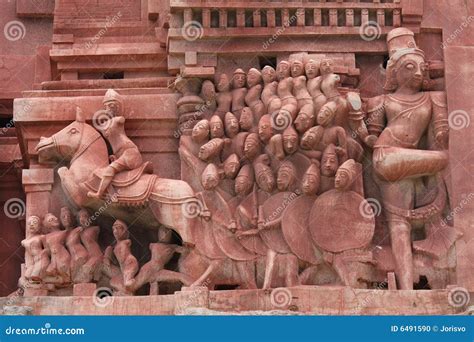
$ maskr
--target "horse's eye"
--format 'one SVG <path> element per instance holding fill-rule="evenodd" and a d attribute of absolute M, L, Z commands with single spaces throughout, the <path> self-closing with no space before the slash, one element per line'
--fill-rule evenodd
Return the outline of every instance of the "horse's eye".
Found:
<path fill-rule="evenodd" d="M 79 131 L 75 128 L 71 128 L 69 132 L 69 134 L 77 134 Z"/>

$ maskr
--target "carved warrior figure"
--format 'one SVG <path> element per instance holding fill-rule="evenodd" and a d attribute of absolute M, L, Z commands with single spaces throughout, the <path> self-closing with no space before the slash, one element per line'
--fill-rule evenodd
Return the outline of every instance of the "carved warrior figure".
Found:
<path fill-rule="evenodd" d="M 236 117 L 240 119 L 240 115 L 242 110 L 245 106 L 245 98 L 247 94 L 247 88 L 245 88 L 246 82 L 246 76 L 245 72 L 241 69 L 236 69 L 233 74 L 232 81 L 232 111 Z"/>
<path fill-rule="evenodd" d="M 39 216 L 31 216 L 26 220 L 27 238 L 20 242 L 25 249 L 25 271 L 24 276 L 26 280 L 37 282 L 45 278 L 47 268 L 50 262 L 48 252 L 44 247 L 43 242 L 44 236 L 42 230 L 41 222 Z"/>
<path fill-rule="evenodd" d="M 111 117 L 97 127 L 110 144 L 114 153 L 110 158 L 112 163 L 104 169 L 99 171 L 101 180 L 97 193 L 89 192 L 88 196 L 96 198 L 101 198 L 104 194 L 116 174 L 122 171 L 135 169 L 141 166 L 143 163 L 142 157 L 138 148 L 127 136 L 124 129 L 125 119 L 122 115 L 123 113 L 123 102 L 120 95 L 112 89 L 108 89 L 106 93 L 103 102 L 106 114 Z"/>
<path fill-rule="evenodd" d="M 262 75 L 260 71 L 252 67 L 247 74 L 247 84 L 249 89 L 245 98 L 245 102 L 252 111 L 256 121 L 258 122 L 260 120 L 261 116 L 265 114 L 265 108 L 264 104 L 261 99 L 261 95 L 263 90 L 262 84 Z"/>
<path fill-rule="evenodd" d="M 232 103 L 233 95 L 230 89 L 230 83 L 228 78 L 226 74 L 221 74 L 217 84 L 217 88 L 218 92 L 216 97 L 217 105 L 215 114 L 219 116 L 222 120 L 226 113 L 231 111 L 232 107 Z"/>
<path fill-rule="evenodd" d="M 396 28 L 388 34 L 387 41 L 390 58 L 387 67 L 387 78 L 385 87 L 391 94 L 378 96 L 369 100 L 367 108 L 368 112 L 369 131 L 378 137 L 374 144 L 373 166 L 379 180 L 386 218 L 388 222 L 396 267 L 396 277 L 400 289 L 412 289 L 414 277 L 412 250 L 410 214 L 414 208 L 415 184 L 420 176 L 435 175 L 446 167 L 448 160 L 446 152 L 448 132 L 446 103 L 444 93 L 440 92 L 427 93 L 422 91 L 423 78 L 426 68 L 426 64 L 423 52 L 416 47 L 413 32 L 405 28 Z M 421 150 L 420 142 L 426 133 L 431 138 L 431 150 Z"/>
<path fill-rule="evenodd" d="M 77 275 L 77 281 L 86 283 L 94 280 L 98 280 L 100 272 L 100 267 L 102 262 L 103 256 L 101 249 L 98 242 L 100 227 L 91 225 L 91 219 L 87 209 L 82 209 L 77 213 L 81 232 L 80 235 L 81 241 L 87 252 L 88 258 L 85 264 L 80 268 L 79 275 Z"/>
<path fill-rule="evenodd" d="M 61 207 L 60 218 L 61 223 L 65 230 L 69 232 L 66 239 L 66 246 L 70 254 L 71 258 L 71 274 L 72 280 L 75 284 L 81 281 L 76 277 L 81 267 L 85 264 L 88 259 L 88 254 L 86 248 L 82 245 L 81 240 L 82 227 L 73 228 L 73 216 L 71 210 L 67 207 Z"/>
<path fill-rule="evenodd" d="M 120 220 L 116 220 L 112 226 L 113 234 L 115 238 L 115 246 L 108 246 L 104 254 L 104 262 L 105 266 L 110 268 L 114 263 L 118 264 L 120 273 L 112 276 L 110 281 L 112 286 L 120 291 L 123 287 L 127 290 L 135 288 L 135 275 L 137 274 L 139 266 L 137 260 L 131 252 L 131 241 L 129 237 L 128 227 L 126 223 Z"/>
<path fill-rule="evenodd" d="M 280 98 L 277 93 L 278 83 L 275 69 L 268 65 L 263 68 L 262 72 L 262 76 L 264 83 L 264 88 L 261 96 L 267 113 L 272 115 L 278 111 L 281 107 L 282 103 Z"/>
<path fill-rule="evenodd" d="M 61 283 L 68 283 L 71 281 L 70 272 L 71 257 L 65 246 L 66 239 L 69 232 L 60 229 L 60 223 L 56 216 L 51 213 L 47 213 L 44 217 L 42 225 L 45 228 L 44 245 L 50 256 L 50 263 L 46 270 L 46 275 L 54 277 L 59 277 Z"/>
<path fill-rule="evenodd" d="M 216 99 L 217 97 L 215 87 L 213 82 L 209 80 L 205 80 L 202 85 L 201 92 L 201 97 L 204 101 L 203 114 L 205 118 L 209 118 L 210 116 L 214 114 L 217 108 L 217 103 Z"/>

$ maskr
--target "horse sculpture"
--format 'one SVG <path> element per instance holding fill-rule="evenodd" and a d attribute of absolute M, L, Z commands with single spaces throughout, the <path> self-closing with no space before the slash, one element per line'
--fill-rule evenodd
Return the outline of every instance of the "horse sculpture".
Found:
<path fill-rule="evenodd" d="M 146 228 L 158 230 L 161 225 L 169 228 L 178 233 L 189 252 L 184 254 L 180 262 L 180 271 L 192 277 L 195 281 L 194 286 L 205 284 L 212 288 L 216 281 L 205 282 L 207 278 L 221 278 L 224 283 L 237 284 L 247 288 L 255 286 L 253 264 L 252 260 L 243 267 L 230 258 L 225 257 L 214 260 L 206 256 L 206 248 L 200 248 L 202 244 L 197 239 L 202 238 L 203 220 L 199 215 L 202 205 L 187 182 L 173 179 L 164 179 L 149 173 L 149 165 L 145 164 L 136 170 L 126 171 L 117 174 L 112 183 L 115 191 L 112 195 L 112 200 L 89 197 L 88 192 L 97 190 L 101 170 L 110 164 L 106 142 L 99 132 L 92 126 L 86 123 L 82 113 L 78 109 L 75 121 L 50 137 L 42 137 L 36 148 L 40 163 L 68 163 L 70 168 L 63 166 L 58 169 L 63 190 L 68 200 L 76 206 L 107 215 Z M 223 273 L 215 268 L 223 262 L 227 265 Z M 213 248 L 220 249 L 219 245 Z M 210 276 L 217 271 L 214 277 Z"/>

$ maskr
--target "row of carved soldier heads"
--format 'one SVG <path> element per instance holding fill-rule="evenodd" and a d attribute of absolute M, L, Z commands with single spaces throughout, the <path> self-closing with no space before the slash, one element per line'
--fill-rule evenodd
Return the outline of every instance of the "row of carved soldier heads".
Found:
<path fill-rule="evenodd" d="M 224 73 L 220 75 L 217 81 L 217 91 L 223 92 L 246 87 L 250 88 L 260 84 L 267 84 L 272 82 L 281 80 L 287 77 L 292 77 L 305 76 L 309 79 L 315 78 L 321 74 L 328 74 L 333 72 L 334 63 L 332 59 L 326 58 L 321 60 L 310 59 L 306 61 L 297 59 L 290 61 L 283 60 L 278 63 L 276 69 L 269 65 L 264 66 L 261 71 L 256 68 L 250 68 L 247 73 L 241 68 L 236 69 L 233 73 L 231 79 Z M 202 91 L 204 97 L 209 97 L 209 93 L 215 93 L 214 83 L 208 80 L 203 82 Z"/>
<path fill-rule="evenodd" d="M 28 231 L 33 234 L 37 234 L 42 233 L 46 234 L 51 232 L 60 230 L 61 226 L 65 229 L 70 229 L 74 227 L 74 217 L 71 211 L 68 207 L 62 207 L 60 210 L 60 220 L 52 213 L 48 213 L 44 215 L 42 221 L 38 215 L 32 215 L 28 217 L 26 225 Z M 86 227 L 90 225 L 90 215 L 86 209 L 81 209 L 77 214 L 77 219 L 79 223 L 82 227 Z"/>
<path fill-rule="evenodd" d="M 269 193 L 273 192 L 275 188 L 279 191 L 294 191 L 299 187 L 306 195 L 314 195 L 318 191 L 320 182 L 320 177 L 336 177 L 336 189 L 341 190 L 347 190 L 353 182 L 356 176 L 355 161 L 350 159 L 342 163 L 334 144 L 330 144 L 325 148 L 320 162 L 317 160 L 312 160 L 310 165 L 306 170 L 301 180 L 298 177 L 298 173 L 296 168 L 292 161 L 288 160 L 284 160 L 275 172 L 272 169 L 268 155 L 264 154 L 259 155 L 252 163 L 245 163 L 242 165 L 241 161 L 235 153 L 227 158 L 223 165 L 219 166 L 213 163 L 209 163 L 204 170 L 201 180 L 204 190 L 214 190 L 223 178 L 235 179 L 235 191 L 239 196 L 247 195 L 252 190 L 254 183 L 261 189 Z"/>

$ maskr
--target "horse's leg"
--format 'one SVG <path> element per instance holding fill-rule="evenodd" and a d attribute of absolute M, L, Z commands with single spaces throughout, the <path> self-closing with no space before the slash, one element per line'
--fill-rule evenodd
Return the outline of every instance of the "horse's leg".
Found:
<path fill-rule="evenodd" d="M 192 287 L 196 287 L 201 286 L 209 279 L 207 278 L 211 278 L 211 274 L 220 266 L 222 265 L 223 259 L 218 259 L 220 260 L 212 260 L 209 265 L 205 272 L 190 286 Z"/>
<path fill-rule="evenodd" d="M 161 269 L 163 270 L 158 271 L 156 277 L 154 277 L 153 281 L 156 282 L 180 282 L 186 286 L 190 286 L 193 282 L 191 278 L 188 276 L 184 274 L 177 272 L 169 270 Z"/>
<path fill-rule="evenodd" d="M 236 261 L 235 264 L 241 279 L 242 283 L 241 288 L 250 289 L 256 289 L 257 287 L 255 279 L 255 271 L 254 273 L 255 262 L 253 261 Z"/>
<path fill-rule="evenodd" d="M 273 276 L 275 263 L 276 253 L 276 252 L 268 248 L 267 255 L 265 269 L 265 275 L 264 280 L 263 289 L 267 289 L 271 288 L 271 284 Z"/>

